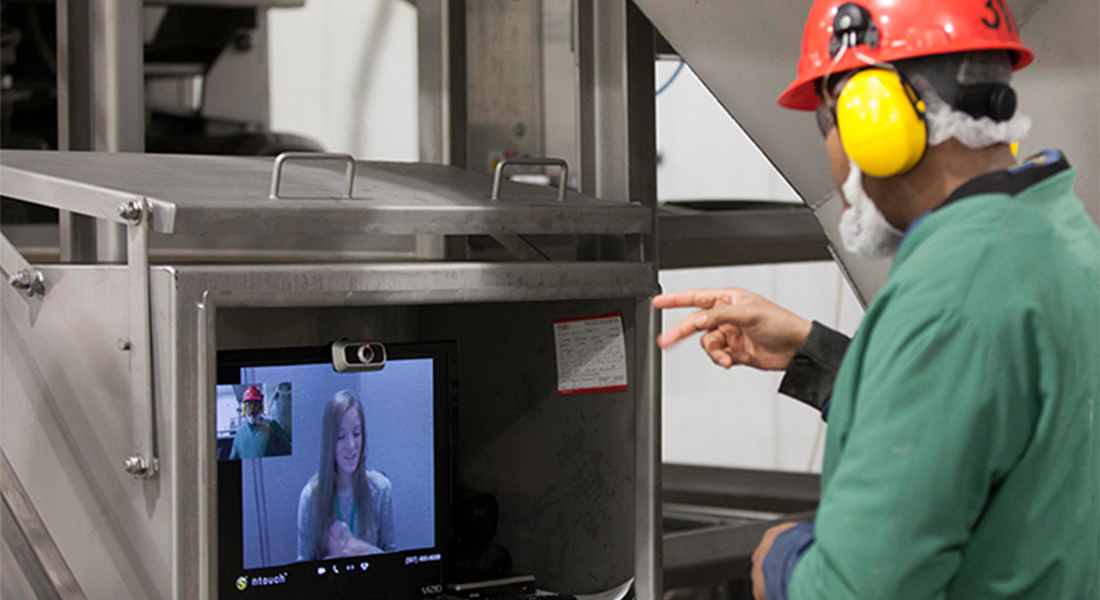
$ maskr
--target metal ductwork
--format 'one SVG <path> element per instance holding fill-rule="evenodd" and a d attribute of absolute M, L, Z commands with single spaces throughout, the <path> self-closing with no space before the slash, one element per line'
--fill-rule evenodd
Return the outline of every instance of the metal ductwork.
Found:
<path fill-rule="evenodd" d="M 652 22 L 814 212 L 831 241 L 836 259 L 865 303 L 875 295 L 886 279 L 890 261 L 867 261 L 844 252 L 837 238 L 836 227 L 841 212 L 822 144 L 812 114 L 795 113 L 778 107 L 775 100 L 793 78 L 801 45 L 801 33 L 810 4 L 807 0 L 634 0 Z M 1100 155 L 1097 139 L 1100 98 L 1100 6 L 1094 0 L 1009 0 L 1025 43 L 1036 52 L 1037 60 L 1014 79 L 1022 109 L 1035 123 L 1022 151 L 1029 154 L 1047 148 L 1063 149 L 1072 164 L 1079 165 L 1075 189 L 1094 221 L 1100 222 Z"/>

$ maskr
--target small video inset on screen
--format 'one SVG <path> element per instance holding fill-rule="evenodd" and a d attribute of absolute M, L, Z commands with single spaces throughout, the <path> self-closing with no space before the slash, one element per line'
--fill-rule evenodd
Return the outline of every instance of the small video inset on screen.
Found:
<path fill-rule="evenodd" d="M 288 382 L 217 385 L 217 442 L 218 460 L 234 460 L 292 455 L 292 383 Z"/>

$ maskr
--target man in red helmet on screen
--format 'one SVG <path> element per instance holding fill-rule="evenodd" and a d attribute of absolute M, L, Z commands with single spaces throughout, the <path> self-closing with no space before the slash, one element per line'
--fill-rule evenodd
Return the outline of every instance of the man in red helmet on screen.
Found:
<path fill-rule="evenodd" d="M 262 391 L 255 385 L 246 388 L 242 396 L 242 414 L 245 421 L 235 433 L 234 440 L 229 458 L 233 460 L 287 455 L 291 453 L 289 437 L 284 428 L 275 420 L 264 415 L 264 397 Z"/>
<path fill-rule="evenodd" d="M 797 78 L 778 100 L 783 107 L 816 111 L 835 181 L 846 203 L 839 232 L 847 249 L 867 257 L 895 256 L 889 279 L 869 307 L 854 340 L 809 322 L 743 289 L 699 290 L 656 297 L 656 308 L 692 306 L 702 309 L 664 333 L 657 341 L 665 348 L 698 331 L 704 348 L 716 364 L 787 371 L 780 390 L 820 409 L 829 426 L 816 523 L 785 524 L 768 531 L 754 555 L 753 583 L 756 599 L 1097 599 L 1100 593 L 1100 236 L 1072 190 L 1074 171 L 1058 151 L 1046 151 L 1019 164 L 1010 146 L 1026 134 L 1031 122 L 1017 112 L 1009 75 L 1032 61 L 1033 54 L 1021 44 L 1015 21 L 1002 0 L 817 0 L 807 20 Z"/>

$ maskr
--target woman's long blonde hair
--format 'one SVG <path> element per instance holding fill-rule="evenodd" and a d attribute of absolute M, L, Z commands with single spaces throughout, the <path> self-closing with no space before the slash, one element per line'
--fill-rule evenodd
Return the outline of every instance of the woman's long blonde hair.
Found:
<path fill-rule="evenodd" d="M 355 410 L 359 416 L 362 429 L 362 443 L 357 467 L 352 477 L 352 486 L 357 516 L 356 530 L 352 532 L 357 538 L 365 540 L 369 524 L 373 519 L 371 512 L 371 495 L 365 466 L 367 451 L 366 423 L 362 405 L 352 392 L 341 389 L 327 403 L 323 413 L 321 449 L 316 488 L 314 492 L 314 522 L 316 529 L 313 533 L 317 559 L 323 559 L 328 553 L 328 532 L 335 519 L 333 513 L 334 499 L 336 492 L 336 470 L 335 449 L 340 422 L 348 411 Z"/>

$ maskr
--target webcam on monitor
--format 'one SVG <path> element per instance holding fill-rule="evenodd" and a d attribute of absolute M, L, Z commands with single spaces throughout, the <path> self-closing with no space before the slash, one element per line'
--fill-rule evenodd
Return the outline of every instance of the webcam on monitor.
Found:
<path fill-rule="evenodd" d="M 386 361 L 386 349 L 382 343 L 361 341 L 350 341 L 343 339 L 332 343 L 332 359 L 334 369 L 338 372 L 376 371 L 382 369 Z"/>

